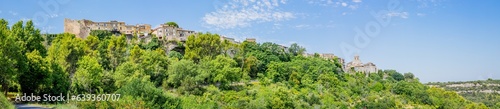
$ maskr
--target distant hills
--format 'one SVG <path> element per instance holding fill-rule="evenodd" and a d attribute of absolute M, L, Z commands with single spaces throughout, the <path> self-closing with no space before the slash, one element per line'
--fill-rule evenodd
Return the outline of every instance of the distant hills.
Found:
<path fill-rule="evenodd" d="M 469 81 L 451 82 L 432 82 L 425 84 L 432 87 L 437 87 L 442 88 L 449 91 L 454 91 L 456 92 L 465 98 L 472 101 L 484 103 L 486 105 L 491 108 L 495 108 L 495 105 L 500 105 L 500 80 L 497 80 L 490 79 L 486 80 Z"/>

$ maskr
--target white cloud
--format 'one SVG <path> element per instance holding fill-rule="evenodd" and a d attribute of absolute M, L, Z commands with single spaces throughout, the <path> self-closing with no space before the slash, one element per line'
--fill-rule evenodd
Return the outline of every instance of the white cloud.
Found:
<path fill-rule="evenodd" d="M 328 0 L 327 3 L 328 4 L 332 4 L 335 3 L 331 0 Z"/>
<path fill-rule="evenodd" d="M 269 22 L 276 21 L 282 21 L 291 19 L 295 17 L 294 13 L 281 11 L 277 9 L 280 5 L 286 4 L 286 0 L 279 0 L 281 1 L 275 0 L 231 0 L 220 8 L 213 12 L 207 13 L 202 19 L 205 24 L 218 28 L 227 29 L 239 27 L 245 27 L 250 26 L 255 23 Z"/>
<path fill-rule="evenodd" d="M 358 8 L 361 4 L 362 0 L 309 0 L 308 3 L 311 4 L 323 6 L 330 6 L 336 8 L 340 8 L 338 7 L 344 8 L 348 8 L 354 10 Z"/>
<path fill-rule="evenodd" d="M 304 24 L 299 24 L 301 25 L 296 25 L 295 28 L 300 29 L 306 28 L 310 27 L 310 25 Z"/>
<path fill-rule="evenodd" d="M 347 3 L 343 2 L 340 4 L 344 7 L 348 6 L 347 5 Z"/>
<path fill-rule="evenodd" d="M 386 14 L 386 16 L 391 17 L 399 17 L 405 19 L 407 19 L 409 16 L 408 12 L 390 12 Z"/>
<path fill-rule="evenodd" d="M 352 0 L 353 2 L 358 3 L 362 2 L 362 0 Z"/>

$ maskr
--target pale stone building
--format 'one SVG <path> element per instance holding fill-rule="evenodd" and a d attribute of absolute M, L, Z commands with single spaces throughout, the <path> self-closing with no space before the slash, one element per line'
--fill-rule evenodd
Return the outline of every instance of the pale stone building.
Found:
<path fill-rule="evenodd" d="M 348 63 L 345 65 L 345 69 L 344 71 L 348 72 L 352 72 L 352 71 L 356 72 L 371 73 L 376 73 L 378 71 L 376 65 L 370 62 L 369 62 L 365 64 L 363 64 L 359 58 L 359 56 L 355 55 L 357 56 L 355 56 L 353 61 Z"/>
<path fill-rule="evenodd" d="M 256 42 L 256 39 L 254 38 L 246 38 L 246 40 L 244 41 L 251 42 Z"/>
<path fill-rule="evenodd" d="M 85 38 L 89 35 L 91 30 L 104 30 L 120 32 L 120 34 L 130 35 L 131 36 L 135 34 L 138 36 L 147 36 L 150 32 L 151 34 L 151 25 L 147 24 L 127 25 L 123 22 L 119 22 L 114 20 L 107 22 L 96 22 L 89 20 L 84 19 L 82 20 L 77 20 L 67 19 L 67 17 L 64 21 L 64 32 L 75 34 L 76 36 L 81 38 Z"/>
<path fill-rule="evenodd" d="M 164 24 L 161 24 L 161 25 L 152 30 L 152 34 L 156 35 L 160 40 L 173 41 L 179 41 L 183 42 L 187 40 L 188 36 L 192 35 L 190 34 L 195 34 L 195 31 L 187 30 L 173 26 Z"/>
<path fill-rule="evenodd" d="M 234 44 L 239 44 L 241 43 L 237 41 L 233 38 L 222 36 L 220 36 L 221 41 L 227 40 L 228 41 Z"/>

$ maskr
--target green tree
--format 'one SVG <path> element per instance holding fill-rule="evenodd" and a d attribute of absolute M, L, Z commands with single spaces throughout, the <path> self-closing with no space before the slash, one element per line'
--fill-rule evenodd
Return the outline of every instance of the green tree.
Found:
<path fill-rule="evenodd" d="M 300 47 L 297 43 L 293 43 L 288 49 L 288 52 L 294 56 L 302 55 L 305 51 L 306 53 L 306 49 L 301 46 Z"/>
<path fill-rule="evenodd" d="M 151 41 L 150 41 L 147 43 L 145 43 L 141 44 L 141 48 L 149 50 L 154 50 L 158 48 L 161 48 L 162 43 L 161 45 L 160 42 L 157 37 L 153 36 L 155 37 L 152 37 Z"/>
<path fill-rule="evenodd" d="M 0 74 L 0 82 L 2 86 L 2 90 L 4 91 L 4 95 L 7 95 L 8 90 L 11 85 L 17 83 L 17 79 L 19 75 L 27 71 L 28 67 L 26 64 L 26 60 L 27 60 L 25 56 L 24 51 L 25 42 L 21 41 L 22 37 L 24 37 L 23 26 L 22 21 L 14 24 L 10 31 L 9 29 L 7 20 L 1 19 L 0 20 Z"/>
<path fill-rule="evenodd" d="M 55 70 L 54 75 L 52 82 L 55 86 L 52 87 L 56 88 L 60 88 L 66 86 L 68 87 L 64 88 L 64 90 L 65 90 L 70 88 L 71 80 L 71 79 L 74 75 L 78 67 L 78 60 L 85 55 L 85 51 L 86 47 L 84 41 L 79 38 L 76 38 L 75 35 L 67 33 L 62 33 L 64 34 L 59 34 L 57 38 L 54 40 L 53 45 L 49 48 L 48 53 L 47 60 L 50 62 L 48 63 L 52 63 L 56 64 L 52 66 L 53 70 Z M 61 83 L 56 83 L 56 82 L 60 82 Z M 57 92 L 61 92 L 59 91 L 54 91 Z M 63 91 L 63 90 L 62 88 L 61 91 Z"/>
<path fill-rule="evenodd" d="M 274 56 L 278 57 L 279 61 L 290 61 L 290 56 L 289 54 L 285 52 L 285 48 L 281 45 L 269 42 L 266 42 L 260 45 L 261 50 L 269 56 Z"/>
<path fill-rule="evenodd" d="M 145 51 L 138 47 L 140 46 L 136 45 L 130 50 L 130 53 L 129 60 L 135 63 L 138 63 L 142 61 L 141 58 L 141 57 L 144 53 Z"/>
<path fill-rule="evenodd" d="M 101 39 L 98 45 L 97 50 L 98 60 L 100 64 L 105 70 L 112 70 L 110 62 L 110 57 L 108 55 L 108 51 L 107 49 L 110 42 L 110 39 L 106 38 L 102 40 Z"/>
<path fill-rule="evenodd" d="M 94 51 L 98 49 L 100 41 L 98 38 L 98 37 L 90 35 L 84 40 L 84 41 L 86 45 L 91 49 L 89 50 L 93 50 Z"/>
<path fill-rule="evenodd" d="M 168 57 L 171 58 L 177 58 L 175 59 L 179 60 L 183 58 L 183 55 L 180 53 L 176 51 L 169 51 L 168 53 Z"/>
<path fill-rule="evenodd" d="M 403 80 L 406 78 L 400 73 L 396 73 L 398 72 L 394 73 L 391 75 L 394 80 L 399 81 Z"/>
<path fill-rule="evenodd" d="M 213 58 L 221 53 L 223 47 L 221 42 L 220 37 L 218 34 L 204 33 L 198 33 L 197 35 L 193 35 L 189 36 L 187 41 L 186 42 L 186 50 L 184 58 L 193 60 L 197 63 L 200 59 L 208 57 L 209 58 Z"/>
<path fill-rule="evenodd" d="M 44 34 L 42 35 L 45 41 L 46 46 L 48 46 L 52 45 L 52 41 L 57 37 L 57 34 Z"/>
<path fill-rule="evenodd" d="M 134 98 L 135 99 L 140 99 L 145 101 L 146 105 L 146 107 L 156 109 L 180 109 L 181 107 L 181 100 L 170 95 L 165 94 L 163 91 L 155 87 L 152 82 L 142 80 L 137 78 L 136 78 L 134 79 L 133 79 L 128 83 L 117 91 L 116 92 L 116 93 L 121 94 L 126 97 L 129 96 Z M 120 108 L 124 108 L 126 107 L 122 107 Z"/>
<path fill-rule="evenodd" d="M 425 92 L 429 93 L 430 97 L 430 98 L 435 106 L 438 108 L 443 109 L 454 109 L 461 108 L 465 107 L 465 105 L 469 104 L 466 100 L 456 93 L 457 92 L 445 91 L 444 89 L 432 87 L 426 90 L 428 91 Z"/>
<path fill-rule="evenodd" d="M 410 72 L 404 74 L 404 78 L 408 80 L 411 80 L 415 78 L 414 74 Z"/>
<path fill-rule="evenodd" d="M 356 107 L 357 108 L 376 109 L 396 109 L 396 102 L 393 98 L 389 97 L 377 97 L 372 95 L 372 97 L 369 97 L 369 100 L 363 102 L 358 104 Z M 380 98 L 379 100 L 375 100 L 376 98 Z"/>
<path fill-rule="evenodd" d="M 115 69 L 117 67 L 126 60 L 126 54 L 125 54 L 127 50 L 127 43 L 126 39 L 124 35 L 117 37 L 111 37 L 111 38 L 107 47 L 107 56 L 109 60 L 111 69 Z"/>
<path fill-rule="evenodd" d="M 235 65 L 237 65 L 236 61 L 235 61 L 229 57 L 223 56 L 224 55 L 220 55 L 215 58 L 215 59 L 208 62 L 204 69 L 209 69 L 210 75 L 209 79 L 212 83 L 221 84 L 222 88 L 227 88 L 230 83 L 239 81 L 242 78 L 244 78 L 244 76 L 249 76 L 247 75 L 243 75 L 241 71 L 239 70 L 242 70 Z"/>
<path fill-rule="evenodd" d="M 78 67 L 74 76 L 72 79 L 72 85 L 73 87 L 76 91 L 76 93 L 84 92 L 89 93 L 95 93 L 100 90 L 102 90 L 104 86 L 103 85 L 101 81 L 103 78 L 103 69 L 95 57 L 87 56 L 83 56 L 78 62 Z M 83 91 L 78 91 L 79 89 Z"/>
<path fill-rule="evenodd" d="M 113 74 L 113 78 L 115 81 L 115 86 L 118 88 L 120 88 L 127 83 L 129 83 L 132 79 L 137 78 L 146 79 L 144 80 L 149 80 L 149 78 L 144 71 L 144 69 L 140 68 L 139 64 L 135 63 L 131 61 L 128 61 L 124 63 L 117 67 Z"/>
<path fill-rule="evenodd" d="M 157 86 L 161 86 L 161 85 L 163 81 L 167 76 L 168 65 L 170 65 L 170 61 L 163 50 L 161 49 L 157 49 L 153 51 L 149 50 L 148 50 L 142 55 L 140 59 L 142 62 L 137 64 L 140 64 L 141 68 L 144 69 L 145 73 L 150 76 L 150 81 L 154 83 L 156 87 Z"/>
<path fill-rule="evenodd" d="M 14 67 L 15 64 L 11 64 L 15 62 L 15 61 L 11 59 L 8 52 L 11 52 L 11 50 L 15 50 L 18 48 L 14 45 L 16 44 L 11 44 L 11 46 L 8 45 L 8 43 L 12 43 L 13 41 L 13 39 L 9 37 L 10 31 L 8 26 L 8 22 L 4 19 L 0 19 L 0 70 L 2 70 L 2 72 L 0 72 L 0 82 L 2 86 L 2 90 L 4 95 L 7 95 L 8 90 L 8 86 L 10 83 L 10 82 L 14 77 L 16 70 Z"/>
<path fill-rule="evenodd" d="M 201 72 L 200 66 L 189 60 L 181 60 L 177 62 L 172 62 L 174 63 L 169 66 L 168 74 L 168 78 L 166 82 L 168 85 L 174 88 L 178 88 L 179 92 L 190 94 L 188 93 L 197 94 L 201 94 L 202 89 L 200 85 L 202 84 L 205 79 L 210 75 L 206 73 L 202 74 Z"/>
<path fill-rule="evenodd" d="M 69 74 L 66 72 L 64 70 L 60 65 L 56 63 L 51 63 L 49 60 L 50 72 L 50 77 L 46 78 L 48 82 L 41 87 L 43 88 L 41 93 L 46 94 L 56 95 L 60 94 L 65 95 L 68 93 L 70 87 L 70 83 L 71 79 L 69 78 Z"/>
<path fill-rule="evenodd" d="M 467 105 L 464 107 L 467 109 L 489 109 L 487 106 L 481 103 L 471 103 Z"/>
<path fill-rule="evenodd" d="M 15 109 L 14 105 L 10 102 L 8 101 L 4 95 L 0 94 L 0 107 L 7 109 Z"/>
<path fill-rule="evenodd" d="M 35 50 L 31 52 L 26 54 L 28 60 L 27 65 L 30 66 L 27 72 L 21 74 L 18 80 L 20 85 L 21 85 L 21 91 L 24 93 L 28 93 L 41 94 L 43 90 L 42 88 L 45 84 L 46 86 L 49 78 L 50 80 L 50 70 L 51 70 L 49 62 L 42 58 L 41 54 L 35 48 Z M 38 78 L 36 79 L 31 79 L 33 78 Z"/>
<path fill-rule="evenodd" d="M 97 36 L 98 38 L 98 39 L 102 40 L 108 38 L 109 38 L 113 35 L 110 31 L 104 30 L 91 30 L 89 34 L 89 35 L 93 36 Z"/>
<path fill-rule="evenodd" d="M 179 28 L 179 25 L 175 22 L 169 22 L 165 23 L 166 25 L 171 26 L 178 28 Z"/>
<path fill-rule="evenodd" d="M 259 60 L 255 57 L 254 56 L 250 56 L 246 58 L 243 64 L 243 73 L 244 73 L 250 77 L 251 78 L 256 78 L 258 74 L 258 67 L 262 65 L 259 64 L 261 64 Z"/>
<path fill-rule="evenodd" d="M 25 54 L 26 53 L 36 50 L 39 51 L 41 56 L 44 57 L 47 55 L 47 51 L 43 45 L 44 39 L 40 33 L 40 31 L 39 29 L 35 29 L 34 25 L 32 20 L 30 20 L 26 22 L 26 26 L 24 28 L 25 36 L 26 34 L 24 41 L 26 41 L 26 50 Z"/>
<path fill-rule="evenodd" d="M 57 38 L 55 39 L 53 43 L 54 43 L 49 49 L 48 56 L 48 60 L 52 62 L 54 62 L 62 66 L 63 69 L 71 75 L 73 75 L 77 68 L 77 63 L 80 58 L 85 54 L 84 49 L 85 46 L 84 41 L 78 38 L 75 38 L 75 35 L 67 33 L 62 33 L 64 34 L 59 34 Z"/>

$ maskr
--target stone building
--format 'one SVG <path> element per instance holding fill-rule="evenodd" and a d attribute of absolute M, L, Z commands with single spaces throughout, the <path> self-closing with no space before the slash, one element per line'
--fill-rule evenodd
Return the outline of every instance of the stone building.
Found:
<path fill-rule="evenodd" d="M 237 41 L 233 38 L 222 36 L 220 36 L 220 38 L 222 41 L 226 40 L 232 43 L 236 44 L 240 44 L 241 43 Z"/>
<path fill-rule="evenodd" d="M 355 55 L 357 56 L 355 56 L 353 61 L 348 63 L 345 65 L 345 69 L 344 71 L 348 72 L 352 72 L 352 71 L 356 72 L 371 73 L 376 73 L 378 71 L 375 64 L 374 64 L 370 62 L 369 62 L 365 64 L 363 64 L 359 58 L 359 56 Z"/>
<path fill-rule="evenodd" d="M 244 41 L 251 42 L 256 42 L 256 39 L 254 38 L 246 38 L 246 40 Z"/>
<path fill-rule="evenodd" d="M 190 34 L 195 34 L 195 31 L 187 30 L 173 26 L 164 24 L 161 24 L 161 25 L 157 27 L 152 30 L 152 34 L 156 35 L 160 40 L 172 41 L 179 41 L 183 42 L 187 40 L 188 36 L 192 35 Z"/>
<path fill-rule="evenodd" d="M 101 30 L 116 31 L 121 33 L 122 34 L 133 36 L 131 35 L 136 34 L 139 36 L 147 36 L 150 32 L 151 34 L 151 25 L 147 24 L 127 25 L 123 22 L 119 22 L 114 20 L 107 22 L 96 22 L 89 20 L 84 19 L 82 20 L 77 20 L 67 19 L 67 17 L 64 21 L 64 32 L 75 34 L 76 36 L 81 38 L 85 38 L 89 35 L 91 30 Z"/>

